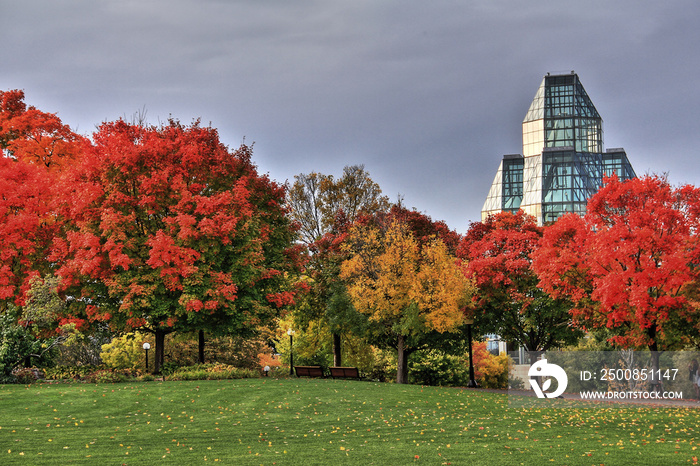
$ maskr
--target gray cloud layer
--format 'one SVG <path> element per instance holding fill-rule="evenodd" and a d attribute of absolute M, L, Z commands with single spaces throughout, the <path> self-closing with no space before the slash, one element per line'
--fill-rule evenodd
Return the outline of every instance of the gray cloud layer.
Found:
<path fill-rule="evenodd" d="M 152 123 L 173 116 L 186 123 L 197 117 L 219 129 L 225 143 L 255 142 L 255 157 L 260 169 L 282 182 L 301 172 L 319 171 L 338 175 L 344 165 L 363 163 L 389 196 L 405 195 L 405 202 L 463 232 L 476 220 L 502 154 L 521 152 L 520 123 L 545 72 L 576 70 L 605 122 L 605 147 L 625 147 L 638 174 L 669 172 L 672 183 L 700 183 L 700 169 L 690 158 L 700 143 L 697 119 L 700 97 L 697 81 L 700 4 L 697 0 L 658 2 L 636 1 L 434 1 L 215 1 L 174 0 L 94 1 L 1 1 L 0 34 L 3 43 L 0 89 L 23 88 L 29 103 L 58 115 L 81 133 L 91 133 L 96 124 L 145 109 Z"/>

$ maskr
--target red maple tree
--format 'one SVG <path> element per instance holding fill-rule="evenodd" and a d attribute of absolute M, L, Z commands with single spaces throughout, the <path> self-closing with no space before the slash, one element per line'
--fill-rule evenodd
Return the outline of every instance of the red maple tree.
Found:
<path fill-rule="evenodd" d="M 284 188 L 258 174 L 252 162 L 250 146 L 242 146 L 233 153 L 220 143 L 216 129 L 201 127 L 197 122 L 187 127 L 173 120 L 163 127 L 150 127 L 118 121 L 101 125 L 93 137 L 93 143 L 74 168 L 66 171 L 61 184 L 66 202 L 58 212 L 71 222 L 64 239 L 55 242 L 53 258 L 62 264 L 58 272 L 66 286 L 76 289 L 86 316 L 92 320 L 104 320 L 119 328 L 151 330 L 156 336 L 156 372 L 163 362 L 164 339 L 166 334 L 179 329 L 201 329 L 240 332 L 268 321 L 284 306 L 293 303 L 294 292 L 285 273 L 293 268 L 298 257 L 292 244 L 293 230 L 283 208 Z"/>
<path fill-rule="evenodd" d="M 578 325 L 585 329 L 606 327 L 613 333 L 612 342 L 626 348 L 648 347 L 656 357 L 654 369 L 658 368 L 658 350 L 681 348 L 700 327 L 700 303 L 689 298 L 688 289 L 698 282 L 698 208 L 699 190 L 689 185 L 675 189 L 662 177 L 646 176 L 621 183 L 616 177 L 606 179 L 602 188 L 591 198 L 584 219 L 574 215 L 564 216 L 545 231 L 542 246 L 536 257 L 534 265 L 543 287 L 554 296 L 567 296 L 576 303 L 572 314 Z"/>
<path fill-rule="evenodd" d="M 79 156 L 84 139 L 72 132 L 55 114 L 43 112 L 24 103 L 24 91 L 18 90 L 0 91 L 0 193 L 0 294 L 0 300 L 4 303 L 12 301 L 23 306 L 32 278 L 50 273 L 55 265 L 48 257 L 54 237 L 60 234 L 62 224 L 55 214 L 53 203 L 55 193 L 53 189 L 58 170 L 66 162 Z"/>
<path fill-rule="evenodd" d="M 519 210 L 515 214 L 504 212 L 491 216 L 483 222 L 473 223 L 459 246 L 458 257 L 467 261 L 468 269 L 475 279 L 479 292 L 475 298 L 475 326 L 483 334 L 494 333 L 507 341 L 525 347 L 530 353 L 533 360 L 541 352 L 575 341 L 580 334 L 571 327 L 571 318 L 568 312 L 570 303 L 562 299 L 554 299 L 539 289 L 537 276 L 532 268 L 532 256 L 538 249 L 543 229 L 537 225 L 534 218 Z"/>
<path fill-rule="evenodd" d="M 0 243 L 0 301 L 12 301 L 18 305 L 23 305 L 32 278 L 46 274 L 50 269 L 50 264 L 46 259 L 58 226 L 51 215 L 50 179 L 43 168 L 5 157 L 0 157 Z"/>

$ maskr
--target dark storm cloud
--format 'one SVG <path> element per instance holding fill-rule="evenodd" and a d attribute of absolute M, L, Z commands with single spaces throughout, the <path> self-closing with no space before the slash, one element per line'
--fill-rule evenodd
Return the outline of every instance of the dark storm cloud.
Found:
<path fill-rule="evenodd" d="M 668 171 L 673 182 L 700 183 L 700 168 L 688 164 L 699 141 L 696 115 L 700 96 L 696 81 L 699 35 L 694 21 L 700 11 L 697 0 L 658 2 L 618 1 L 459 2 L 377 1 L 70 1 L 28 0 L 3 4 L 0 27 L 3 43 L 0 89 L 24 88 L 29 103 L 55 113 L 82 133 L 91 133 L 95 124 L 146 109 L 152 123 L 173 116 L 185 122 L 199 117 L 218 128 L 226 144 L 255 141 L 255 157 L 260 168 L 282 183 L 300 172 L 318 171 L 338 174 L 346 164 L 363 163 L 389 196 L 405 195 L 405 202 L 465 232 L 469 220 L 476 220 L 502 154 L 521 151 L 520 124 L 545 72 L 576 70 L 605 121 L 605 147 L 625 147 L 638 173 Z"/>

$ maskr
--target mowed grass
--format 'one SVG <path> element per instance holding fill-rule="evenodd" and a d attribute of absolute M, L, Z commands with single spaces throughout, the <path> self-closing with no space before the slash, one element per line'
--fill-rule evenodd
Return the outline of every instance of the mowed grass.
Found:
<path fill-rule="evenodd" d="M 259 465 L 367 464 L 396 465 L 419 463 L 440 465 L 565 464 L 571 465 L 670 464 L 697 464 L 700 435 L 700 415 L 698 409 L 619 406 L 602 408 L 532 409 L 509 408 L 506 395 L 473 390 L 317 379 L 249 379 L 243 380 L 109 384 L 0 385 L 0 464 L 138 464 L 177 463 L 185 465 L 213 462 Z"/>

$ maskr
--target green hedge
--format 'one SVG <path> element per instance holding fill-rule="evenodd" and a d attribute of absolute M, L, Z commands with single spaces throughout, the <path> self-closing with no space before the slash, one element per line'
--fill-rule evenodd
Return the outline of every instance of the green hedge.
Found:
<path fill-rule="evenodd" d="M 202 364 L 177 368 L 170 374 L 166 376 L 170 380 L 215 380 L 230 379 L 253 378 L 257 378 L 262 375 L 257 371 L 245 368 L 238 368 L 230 365 L 217 363 L 212 363 L 208 364 Z"/>

